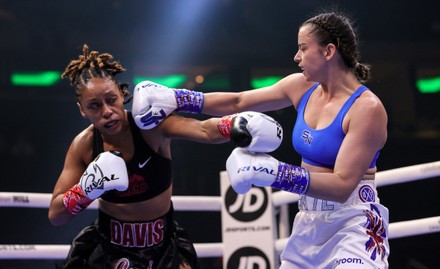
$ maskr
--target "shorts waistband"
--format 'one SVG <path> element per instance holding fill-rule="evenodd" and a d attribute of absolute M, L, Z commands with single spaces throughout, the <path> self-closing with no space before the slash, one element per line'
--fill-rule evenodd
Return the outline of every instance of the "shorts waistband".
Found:
<path fill-rule="evenodd" d="M 345 207 L 352 205 L 370 203 L 378 203 L 379 200 L 376 188 L 376 184 L 374 180 L 361 180 L 346 202 L 340 203 L 333 201 L 319 199 L 304 195 L 301 196 L 298 202 L 298 207 L 300 211 L 336 211 Z"/>
<path fill-rule="evenodd" d="M 172 232 L 173 214 L 174 211 L 172 205 L 169 212 L 163 216 L 152 220 L 146 221 L 127 222 L 119 220 L 108 215 L 101 211 L 99 211 L 98 225 L 98 231 L 114 245 L 129 248 L 146 248 L 153 247 L 162 243 Z"/>

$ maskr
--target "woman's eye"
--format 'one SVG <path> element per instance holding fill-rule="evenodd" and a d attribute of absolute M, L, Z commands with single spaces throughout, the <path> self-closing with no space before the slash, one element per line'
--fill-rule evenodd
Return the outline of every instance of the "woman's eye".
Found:
<path fill-rule="evenodd" d="M 88 108 L 89 106 L 89 109 L 95 109 L 99 108 L 99 104 L 95 103 L 91 103 L 93 104 L 89 104 Z"/>
<path fill-rule="evenodd" d="M 117 97 L 110 97 L 106 99 L 106 102 L 109 104 L 113 104 L 117 101 Z"/>

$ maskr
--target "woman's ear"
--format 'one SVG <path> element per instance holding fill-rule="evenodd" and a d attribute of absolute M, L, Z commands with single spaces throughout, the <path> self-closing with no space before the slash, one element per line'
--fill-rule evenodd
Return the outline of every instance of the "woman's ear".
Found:
<path fill-rule="evenodd" d="M 82 116 L 82 117 L 87 118 L 87 117 L 82 106 L 78 101 L 77 103 L 76 103 Z"/>
<path fill-rule="evenodd" d="M 327 60 L 327 61 L 331 59 L 336 52 L 337 48 L 336 47 L 333 43 L 329 43 L 329 45 L 328 43 L 325 49 L 325 56 Z"/>

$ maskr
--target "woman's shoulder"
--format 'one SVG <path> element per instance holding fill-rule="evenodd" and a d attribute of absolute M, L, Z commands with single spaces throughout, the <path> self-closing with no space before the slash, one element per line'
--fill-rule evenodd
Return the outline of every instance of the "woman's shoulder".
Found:
<path fill-rule="evenodd" d="M 383 104 L 379 97 L 370 89 L 368 87 L 368 90 L 364 91 L 359 97 L 357 101 L 358 101 L 359 107 L 363 109 L 379 110 L 383 110 L 385 113 L 385 109 Z"/>
<path fill-rule="evenodd" d="M 314 82 L 307 81 L 305 76 L 301 73 L 293 73 L 289 75 L 288 75 L 281 80 L 282 81 L 285 83 L 294 84 L 297 86 L 301 86 L 301 85 L 305 87 L 309 87 L 314 84 L 316 83 Z"/>
<path fill-rule="evenodd" d="M 94 129 L 93 125 L 89 125 L 89 126 L 76 135 L 76 136 L 73 141 L 73 143 L 84 143 L 91 142 L 93 138 Z"/>
<path fill-rule="evenodd" d="M 171 113 L 167 118 L 162 121 L 159 125 L 151 129 L 144 130 L 140 128 L 139 129 L 144 140 L 148 145 L 151 149 L 163 157 L 170 158 L 170 145 L 173 132 L 173 128 L 182 128 L 182 126 L 178 125 L 178 121 L 175 121 L 179 118 L 184 118 Z"/>
<path fill-rule="evenodd" d="M 386 124 L 387 120 L 387 113 L 385 107 L 381 101 L 379 97 L 370 90 L 365 90 L 356 100 L 349 112 L 352 114 L 357 116 L 363 119 L 363 122 L 369 122 L 369 119 L 371 119 L 371 122 L 381 123 L 382 122 Z"/>
<path fill-rule="evenodd" d="M 93 133 L 94 128 L 92 124 L 82 131 L 76 135 L 76 136 L 73 140 L 69 149 L 70 152 L 73 152 L 83 159 L 88 157 L 90 154 L 90 158 L 91 156 L 90 151 L 91 153 L 93 142 Z"/>
<path fill-rule="evenodd" d="M 294 73 L 287 76 L 281 80 L 277 83 L 276 87 L 287 95 L 296 108 L 302 96 L 317 82 L 307 81 L 305 77 L 302 73 Z"/>

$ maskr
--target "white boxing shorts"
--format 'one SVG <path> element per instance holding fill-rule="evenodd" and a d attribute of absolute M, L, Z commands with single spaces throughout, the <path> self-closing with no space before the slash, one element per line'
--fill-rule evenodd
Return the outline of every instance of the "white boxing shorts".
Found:
<path fill-rule="evenodd" d="M 291 235 L 281 255 L 281 264 L 280 269 L 368 269 L 384 269 L 388 268 L 389 245 L 388 240 L 388 226 L 389 220 L 388 209 L 380 204 L 374 180 L 362 180 L 345 203 L 340 203 L 313 198 L 303 195 L 298 202 L 299 210 L 295 218 Z"/>

